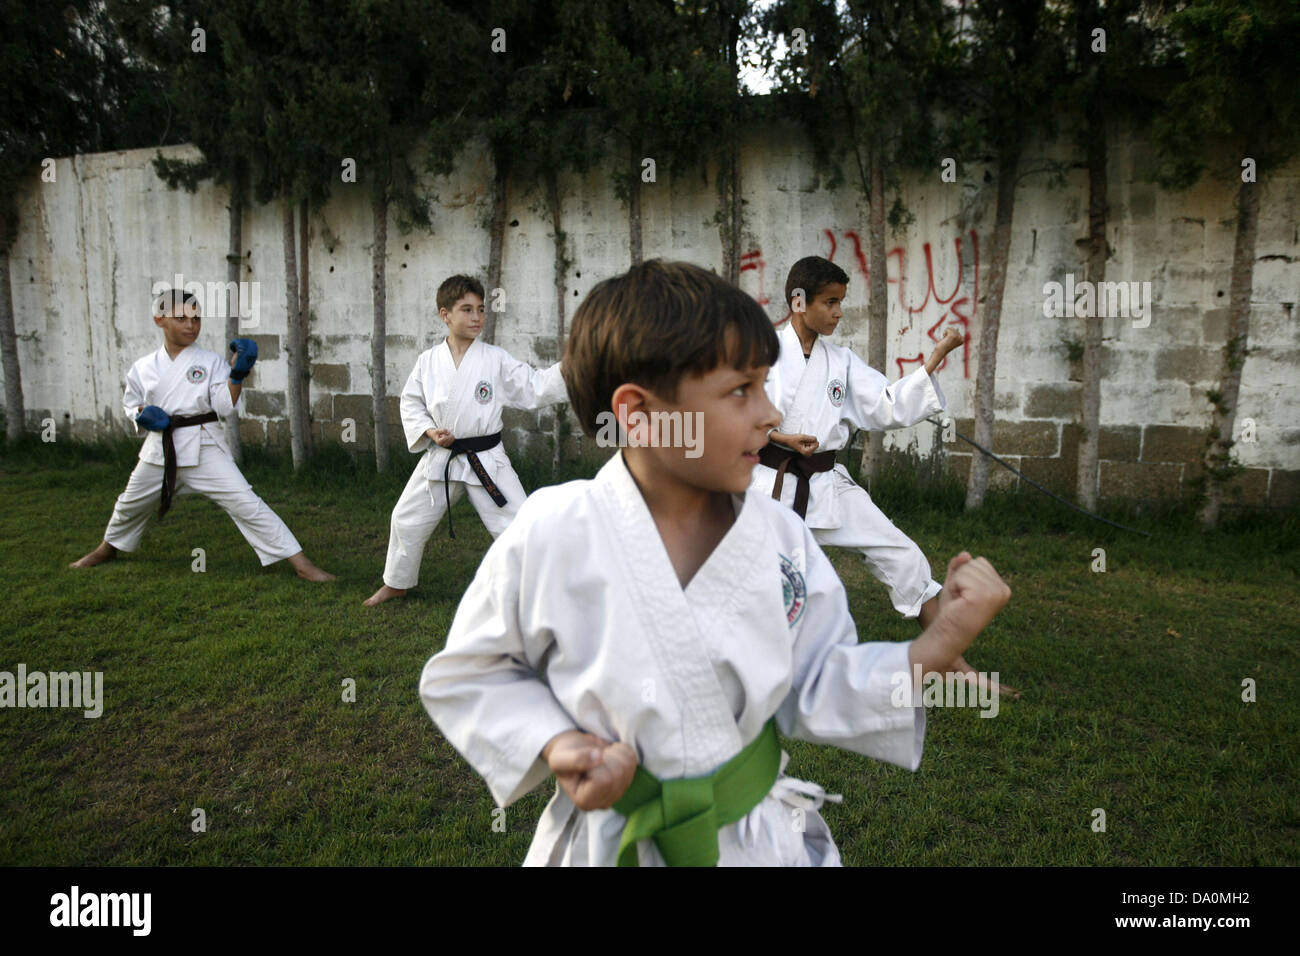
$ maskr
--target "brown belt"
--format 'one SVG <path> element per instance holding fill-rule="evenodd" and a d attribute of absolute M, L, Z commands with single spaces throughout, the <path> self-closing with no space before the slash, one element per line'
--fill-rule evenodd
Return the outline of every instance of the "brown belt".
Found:
<path fill-rule="evenodd" d="M 164 478 L 159 513 L 160 520 L 169 509 L 174 495 L 176 476 L 176 454 L 172 433 L 175 428 L 194 426 L 218 421 L 218 414 L 211 412 L 195 416 L 171 416 L 169 424 L 162 432 L 164 455 Z"/>
<path fill-rule="evenodd" d="M 810 490 L 810 477 L 814 474 L 830 471 L 835 465 L 836 450 L 829 450 L 806 456 L 780 445 L 769 442 L 759 453 L 760 463 L 776 470 L 776 478 L 772 494 L 773 499 L 780 500 L 784 477 L 787 471 L 793 473 L 797 479 L 794 508 L 801 518 L 805 518 Z"/>

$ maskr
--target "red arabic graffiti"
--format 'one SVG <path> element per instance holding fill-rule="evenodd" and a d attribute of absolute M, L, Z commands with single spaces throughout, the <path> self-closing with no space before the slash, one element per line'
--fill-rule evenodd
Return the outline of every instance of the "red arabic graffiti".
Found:
<path fill-rule="evenodd" d="M 741 255 L 739 273 L 753 270 L 757 272 L 759 292 L 755 299 L 759 305 L 767 306 L 770 302 L 770 298 L 764 291 L 764 279 L 766 263 L 762 257 L 762 251 L 760 247 Z"/>
<path fill-rule="evenodd" d="M 978 300 L 979 250 L 977 232 L 972 228 L 968 233 L 973 266 L 972 272 L 973 280 L 969 294 L 960 296 L 964 283 L 963 237 L 959 235 L 953 238 L 957 263 L 951 291 L 945 296 L 939 292 L 932 244 L 927 242 L 922 245 L 926 272 L 925 296 L 918 305 L 908 302 L 906 249 L 901 245 L 889 250 L 886 256 L 887 282 L 896 287 L 898 301 L 905 323 L 897 332 L 900 336 L 911 330 L 914 317 L 930 312 L 918 320 L 928 322 L 933 316 L 938 318 L 926 328 L 926 335 L 937 344 L 947 324 L 960 325 L 965 345 L 961 351 L 964 377 L 970 378 L 969 366 L 971 338 L 970 323 L 974 317 Z M 852 243 L 853 258 L 858 272 L 862 275 L 865 283 L 869 278 L 869 270 L 859 233 L 844 229 L 840 234 Z M 824 233 L 830 246 L 827 258 L 833 262 L 839 246 L 833 229 L 825 229 Z M 924 364 L 925 356 L 922 352 L 916 358 L 896 358 L 900 376 L 905 374 L 905 365 Z M 891 260 L 896 264 L 893 270 L 888 267 Z M 945 360 L 940 369 L 947 365 Z"/>
<path fill-rule="evenodd" d="M 909 301 L 907 286 L 907 256 L 905 246 L 897 246 L 886 253 L 887 284 L 894 285 L 904 323 L 897 333 L 900 337 L 910 331 L 915 322 L 926 322 L 926 334 L 935 344 L 939 341 L 946 326 L 952 323 L 961 327 L 964 343 L 962 351 L 963 377 L 970 378 L 970 325 L 975 315 L 978 299 L 979 249 L 977 232 L 972 228 L 965 237 L 959 235 L 953 238 L 957 266 L 951 280 L 951 290 L 944 296 L 938 286 L 945 283 L 936 277 L 935 255 L 931 241 L 922 245 L 926 276 L 924 296 L 918 305 Z M 755 271 L 758 289 L 755 299 L 761 306 L 772 302 L 765 290 L 765 261 L 761 247 L 756 247 L 740 256 L 740 273 Z M 856 271 L 863 277 L 863 284 L 869 286 L 869 268 L 862 239 L 856 230 L 841 230 L 840 236 L 849 242 Z M 969 294 L 961 294 L 966 284 L 963 239 L 968 239 L 973 268 Z M 900 376 L 906 374 L 906 367 L 923 364 L 926 356 L 923 351 L 913 358 L 896 358 Z M 822 230 L 829 243 L 828 259 L 833 262 L 840 246 L 833 229 Z M 788 321 L 788 314 L 775 323 L 778 328 Z M 939 368 L 946 368 L 946 358 Z"/>

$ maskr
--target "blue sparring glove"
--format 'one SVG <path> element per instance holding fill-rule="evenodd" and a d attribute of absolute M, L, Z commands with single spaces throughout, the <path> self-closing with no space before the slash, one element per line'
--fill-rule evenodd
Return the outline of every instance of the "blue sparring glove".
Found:
<path fill-rule="evenodd" d="M 144 407 L 136 416 L 135 421 L 140 425 L 150 431 L 164 431 L 170 423 L 170 417 L 162 408 L 152 405 Z"/>
<path fill-rule="evenodd" d="M 236 338 L 229 343 L 230 350 L 235 353 L 236 357 L 229 378 L 236 383 L 241 383 L 251 371 L 258 355 L 258 347 L 254 340 L 246 338 Z"/>

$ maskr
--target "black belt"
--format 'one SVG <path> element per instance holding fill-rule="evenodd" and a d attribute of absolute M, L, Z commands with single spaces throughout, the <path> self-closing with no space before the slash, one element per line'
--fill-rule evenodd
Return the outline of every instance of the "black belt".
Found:
<path fill-rule="evenodd" d="M 449 470 L 451 462 L 459 455 L 464 453 L 470 466 L 484 488 L 498 507 L 503 507 L 508 501 L 493 481 L 476 453 L 494 448 L 501 443 L 501 431 L 490 435 L 456 439 L 448 447 L 452 453 L 447 459 L 444 469 L 444 489 L 446 497 L 449 537 L 454 539 L 454 530 L 452 526 L 451 506 L 449 488 Z"/>
<path fill-rule="evenodd" d="M 794 508 L 801 518 L 805 518 L 810 490 L 810 475 L 830 471 L 835 465 L 836 450 L 828 450 L 808 456 L 769 441 L 759 452 L 760 463 L 777 471 L 772 497 L 780 501 L 784 477 L 787 470 L 796 475 L 797 481 Z"/>
<path fill-rule="evenodd" d="M 210 412 L 195 416 L 171 416 L 169 424 L 162 433 L 164 456 L 164 478 L 159 513 L 160 520 L 169 509 L 174 495 L 176 476 L 176 455 L 173 438 L 174 428 L 194 426 L 218 421 L 220 417 L 214 412 Z"/>

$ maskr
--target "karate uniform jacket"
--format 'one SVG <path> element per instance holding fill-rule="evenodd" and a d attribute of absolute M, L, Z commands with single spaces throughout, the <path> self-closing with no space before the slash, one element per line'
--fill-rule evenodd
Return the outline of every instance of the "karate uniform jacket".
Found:
<path fill-rule="evenodd" d="M 537 370 L 494 345 L 475 340 L 465 352 L 458 369 L 446 340 L 420 354 L 403 388 L 400 401 L 400 413 L 409 451 L 425 453 L 417 468 L 428 480 L 441 481 L 451 450 L 437 445 L 425 433 L 430 428 L 446 428 L 458 439 L 494 434 L 502 429 L 501 411 L 504 407 L 531 410 L 568 399 L 558 362 L 546 370 Z M 448 476 L 449 480 L 480 485 L 465 455 L 454 458 Z M 477 454 L 490 475 L 509 462 L 502 444 Z"/>
<path fill-rule="evenodd" d="M 780 354 L 765 383 L 766 394 L 784 418 L 777 430 L 789 434 L 807 434 L 819 439 L 818 452 L 844 449 L 852 438 L 852 429 L 887 430 L 911 426 L 945 409 L 946 401 L 937 381 L 921 367 L 892 385 L 882 374 L 866 365 L 851 349 L 818 336 L 806 361 L 796 330 L 789 324 L 779 331 Z M 806 519 L 811 528 L 839 528 L 842 523 L 836 490 L 854 486 L 847 468 L 837 463 L 833 470 L 812 475 Z M 754 468 L 750 490 L 770 496 L 775 483 L 776 470 L 760 464 Z M 782 503 L 793 509 L 796 479 L 789 475 L 783 483 Z"/>
<path fill-rule="evenodd" d="M 538 489 L 490 549 L 459 606 L 444 649 L 427 662 L 420 683 L 421 699 L 441 731 L 482 777 L 499 806 L 507 807 L 551 776 L 540 750 L 557 733 L 577 729 L 633 746 L 640 765 L 661 779 L 708 775 L 750 743 L 773 715 L 783 736 L 833 745 L 914 770 L 919 765 L 925 726 L 924 709 L 913 708 L 907 643 L 859 643 L 842 584 L 806 526 L 793 511 L 762 495 L 732 496 L 736 522 L 684 590 L 621 452 L 615 454 L 594 479 Z M 823 795 L 817 786 L 784 776 L 743 820 L 721 829 L 719 840 L 722 864 L 838 863 L 838 853 L 812 798 Z M 525 865 L 613 865 L 625 818 L 612 809 L 581 812 L 558 785 L 536 831 Z M 663 862 L 648 839 L 638 845 L 642 865 Z M 792 808 L 808 807 L 803 833 L 792 826 Z"/>
<path fill-rule="evenodd" d="M 226 360 L 219 354 L 192 344 L 180 352 L 173 361 L 164 347 L 137 360 L 127 373 L 123 404 L 124 410 L 134 425 L 139 406 L 156 405 L 170 416 L 194 416 L 213 411 L 223 418 L 238 408 L 242 410 L 242 392 L 238 407 L 232 402 L 228 385 L 230 368 Z M 215 443 L 229 454 L 221 421 L 174 429 L 173 438 L 178 468 L 198 465 L 200 443 Z M 160 466 L 164 465 L 162 432 L 148 431 L 138 459 Z M 136 424 L 136 434 L 143 430 Z"/>

